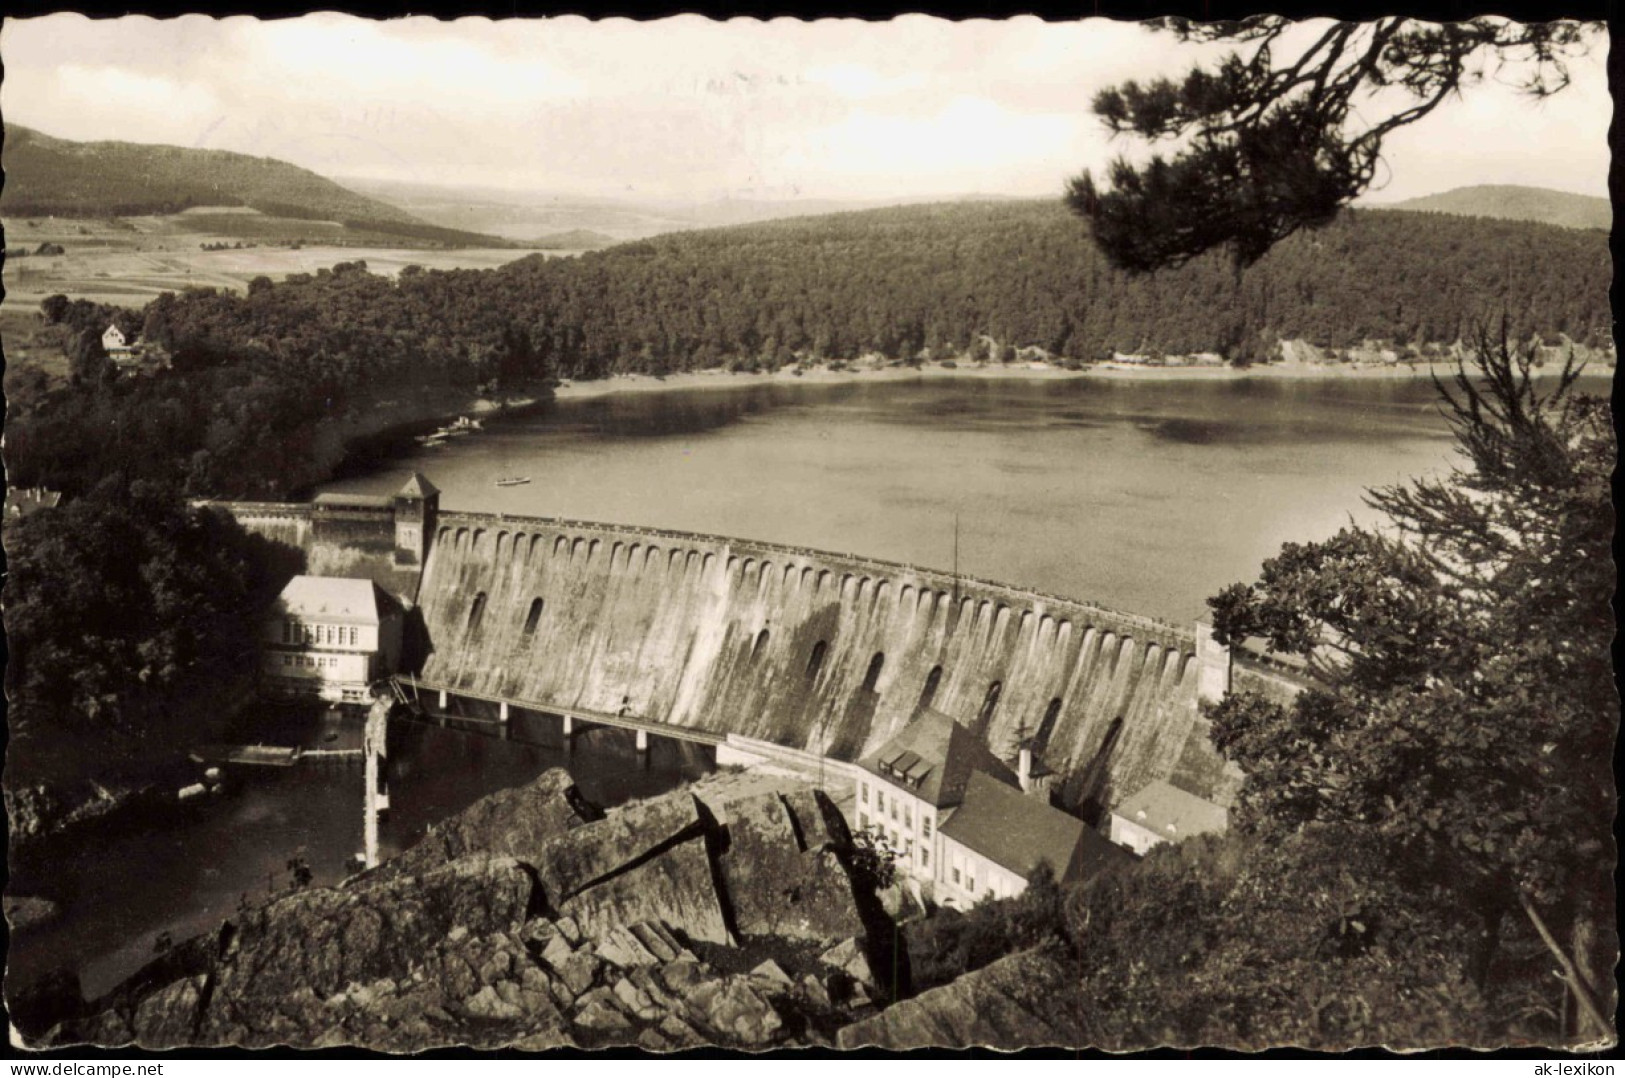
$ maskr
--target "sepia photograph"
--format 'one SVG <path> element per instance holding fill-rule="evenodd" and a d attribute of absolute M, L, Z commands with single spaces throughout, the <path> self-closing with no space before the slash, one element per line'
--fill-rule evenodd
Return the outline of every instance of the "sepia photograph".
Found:
<path fill-rule="evenodd" d="M 6 1004 L 12 1053 L 344 1048 L 384 1059 L 456 1047 L 491 1053 L 886 1055 L 920 1049 L 1145 1053 L 1158 1049 L 1537 1050 L 1576 1059 L 1617 1047 L 1615 558 L 1609 33 L 1600 22 L 1472 17 L 1450 24 L 1395 13 L 1366 19 L 708 18 L 29 15 L 0 22 L 3 259 Z"/>

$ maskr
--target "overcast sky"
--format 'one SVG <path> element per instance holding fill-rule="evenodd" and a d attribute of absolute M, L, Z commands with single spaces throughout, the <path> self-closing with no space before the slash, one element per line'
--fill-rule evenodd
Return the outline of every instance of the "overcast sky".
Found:
<path fill-rule="evenodd" d="M 982 193 L 1052 196 L 1082 167 L 1100 167 L 1118 151 L 1087 109 L 1095 90 L 1126 78 L 1179 73 L 1215 50 L 1176 46 L 1168 36 L 1105 20 L 1051 25 L 1033 18 L 957 23 L 915 16 L 887 23 L 672 19 L 651 23 L 575 18 L 517 21 L 407 19 L 380 23 L 329 14 L 282 21 L 130 18 L 95 21 L 64 14 L 6 23 L 0 35 L 0 106 L 7 120 L 76 140 L 119 139 L 231 150 L 283 159 L 327 175 L 641 198 L 884 198 Z M 1608 99 L 1601 33 L 1569 90 L 1543 103 L 1490 83 L 1391 138 L 1381 202 L 1473 183 L 1522 183 L 1606 196 Z"/>

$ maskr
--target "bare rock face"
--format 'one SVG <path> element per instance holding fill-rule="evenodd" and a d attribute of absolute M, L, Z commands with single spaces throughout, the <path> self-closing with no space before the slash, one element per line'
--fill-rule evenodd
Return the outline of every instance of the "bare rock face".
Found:
<path fill-rule="evenodd" d="M 142 1046 L 151 1049 L 165 1049 L 183 1046 L 193 1042 L 206 986 L 205 977 L 198 976 L 181 979 L 165 986 L 144 999 L 137 1006 L 132 1024 L 140 1033 Z"/>
<path fill-rule="evenodd" d="M 378 867 L 362 879 L 391 879 L 423 872 L 474 853 L 525 859 L 544 843 L 578 825 L 603 816 L 581 798 L 568 771 L 554 767 L 525 787 L 500 791 L 481 799 L 464 811 L 432 828 L 419 843 Z"/>
<path fill-rule="evenodd" d="M 494 795 L 437 828 L 421 846 L 338 887 L 293 893 L 246 912 L 217 932 L 183 942 L 100 1001 L 65 1009 L 74 1016 L 45 1034 L 42 1045 L 117 1045 L 362 1046 L 401 1053 L 460 1043 L 482 1048 L 631 1045 L 668 1052 L 703 1044 L 755 1048 L 807 1041 L 816 1014 L 824 1044 L 851 1012 L 837 1013 L 811 960 L 737 962 L 722 952 L 748 936 L 766 953 L 795 956 L 772 941 L 841 941 L 843 969 L 865 961 L 853 885 L 841 861 L 845 832 L 820 793 L 731 775 L 612 812 L 602 820 L 582 824 L 566 773 L 554 770 L 527 788 Z"/>
<path fill-rule="evenodd" d="M 803 850 L 842 849 L 850 846 L 851 834 L 841 813 L 822 791 L 808 786 L 793 786 L 781 793 L 783 800 L 797 826 Z"/>
<path fill-rule="evenodd" d="M 555 909 L 591 886 L 656 857 L 660 852 L 704 833 L 704 825 L 694 798 L 682 790 L 659 798 L 626 806 L 608 815 L 606 819 L 575 830 L 557 834 L 534 847 L 514 854 L 535 867 L 549 903 Z"/>
<path fill-rule="evenodd" d="M 717 943 L 733 943 L 713 882 L 712 867 L 703 837 L 696 837 L 665 850 L 661 855 L 582 891 L 559 907 L 560 913 L 573 917 L 587 936 L 600 936 L 618 925 L 643 920 L 660 919 L 679 928 L 691 939 Z"/>
<path fill-rule="evenodd" d="M 690 1015 L 715 1034 L 715 1038 L 719 1043 L 758 1047 L 773 1041 L 785 1024 L 765 993 L 751 984 L 748 977 L 735 976 L 706 982 L 698 986 L 687 999 Z"/>
<path fill-rule="evenodd" d="M 1005 1049 L 1046 1046 L 1081 1047 L 1088 1040 L 1077 1005 L 1076 986 L 1068 986 L 1064 966 L 1039 948 L 1014 954 L 839 1030 L 838 1045 L 843 1051 L 869 1046 L 898 1051 L 932 1047 L 955 1048 L 981 1046 Z"/>
<path fill-rule="evenodd" d="M 304 988 L 324 999 L 351 983 L 401 976 L 420 957 L 425 941 L 445 938 L 459 928 L 476 937 L 514 928 L 524 922 L 533 884 L 530 875 L 513 859 L 477 857 L 455 862 L 419 877 L 403 877 L 381 885 L 353 891 L 326 889 L 294 895 L 253 912 L 242 925 L 218 969 L 213 992 L 217 1000 L 228 1007 L 284 997 Z"/>
<path fill-rule="evenodd" d="M 726 851 L 717 859 L 739 934 L 829 941 L 865 932 L 852 882 L 833 851 L 837 841 L 825 819 L 827 798 L 819 791 L 798 787 L 794 804 L 776 788 L 733 799 L 716 796 L 702 787 L 698 795 L 727 830 Z"/>
<path fill-rule="evenodd" d="M 874 986 L 875 980 L 865 952 L 858 939 L 854 937 L 846 939 L 820 956 L 820 961 L 827 966 L 848 976 L 857 983 L 868 986 Z"/>

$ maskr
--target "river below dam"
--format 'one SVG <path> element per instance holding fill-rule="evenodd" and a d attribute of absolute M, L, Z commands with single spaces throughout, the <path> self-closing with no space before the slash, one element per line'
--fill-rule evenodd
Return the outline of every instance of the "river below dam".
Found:
<path fill-rule="evenodd" d="M 498 418 L 444 446 L 360 461 L 324 490 L 388 494 L 419 470 L 441 488 L 444 509 L 550 516 L 724 535 L 875 557 L 962 573 L 1185 624 L 1203 612 L 1205 597 L 1234 581 L 1249 580 L 1283 542 L 1326 538 L 1351 518 L 1368 519 L 1361 492 L 1450 466 L 1453 446 L 1429 379 L 942 379 L 865 383 L 663 391 L 560 401 L 529 414 Z M 13 863 L 10 891 L 56 901 L 62 916 L 12 936 L 9 976 L 24 984 L 57 965 L 76 970 L 90 996 L 104 991 L 150 958 L 160 934 L 178 941 L 229 918 L 239 903 L 289 886 L 291 860 L 306 864 L 316 885 L 337 882 L 362 844 L 360 768 L 304 764 L 288 769 L 236 768 L 227 790 L 162 818 L 97 829 L 52 846 L 42 861 Z M 569 767 L 587 798 L 606 806 L 669 789 L 715 767 L 710 749 L 656 738 L 641 757 L 628 730 L 590 729 L 565 751 L 551 716 L 516 717 L 510 737 L 407 723 L 392 726 L 389 769 L 392 809 L 381 830 L 385 855 L 417 841 L 427 826 L 497 789 L 523 784 L 553 765 Z M 359 742 L 358 719 L 338 743 Z M 498 488 L 498 478 L 530 479 Z"/>
<path fill-rule="evenodd" d="M 227 766 L 224 792 L 195 799 L 164 813 L 142 813 L 52 841 L 33 855 L 13 858 L 8 892 L 46 898 L 62 907 L 57 919 L 13 933 L 9 947 L 7 976 L 21 986 L 60 966 L 77 972 L 87 999 L 103 993 L 153 958 L 160 935 L 177 942 L 227 921 L 244 899 L 256 902 L 294 885 L 291 861 L 308 867 L 311 886 L 333 885 L 350 873 L 363 841 L 363 771 L 358 761 L 335 764 L 307 760 L 290 767 Z M 581 728 L 566 747 L 558 718 L 515 710 L 509 729 L 392 721 L 386 774 L 391 804 L 380 825 L 380 850 L 384 859 L 418 842 L 430 825 L 460 811 L 487 793 L 527 783 L 554 766 L 566 767 L 587 799 L 605 808 L 664 792 L 715 769 L 714 749 L 655 736 L 646 752 L 637 752 L 633 731 L 606 727 Z M 319 748 L 360 746 L 362 718 L 326 719 L 300 736 L 290 734 L 274 714 L 259 731 L 270 744 L 309 744 Z"/>

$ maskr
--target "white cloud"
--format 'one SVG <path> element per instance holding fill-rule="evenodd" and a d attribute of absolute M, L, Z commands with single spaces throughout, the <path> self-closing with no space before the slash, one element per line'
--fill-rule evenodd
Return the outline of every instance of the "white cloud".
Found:
<path fill-rule="evenodd" d="M 884 76 L 869 68 L 850 63 L 838 63 L 810 68 L 803 76 L 806 81 L 826 87 L 844 98 L 863 100 L 919 88 L 926 84 L 926 77 L 921 71 L 898 76 Z"/>
<path fill-rule="evenodd" d="M 167 141 L 191 145 L 197 134 L 221 117 L 219 100 L 205 87 L 162 75 L 150 74 L 115 66 L 67 63 L 51 72 L 46 80 L 11 82 L 4 86 L 6 113 L 19 116 L 50 115 L 53 133 L 76 139 L 124 138 L 136 141 L 150 141 L 155 130 Z"/>
<path fill-rule="evenodd" d="M 1030 17 L 956 23 L 915 15 L 884 22 L 674 18 L 646 24 L 624 19 L 438 20 L 418 18 L 373 22 L 330 13 L 280 21 L 208 18 L 91 20 L 64 14 L 5 22 L 0 41 L 7 77 L 0 92 L 7 118 L 73 139 L 113 138 L 207 146 L 280 157 L 332 175 L 371 175 L 435 182 L 704 197 L 747 190 L 797 190 L 809 196 L 881 196 L 983 191 L 1041 195 L 1058 191 L 1067 176 L 1134 146 L 1111 143 L 1087 109 L 1096 90 L 1124 79 L 1178 74 L 1221 50 L 1186 46 L 1136 24 L 1097 19 L 1055 25 Z M 1480 89 L 1390 142 L 1393 198 L 1468 182 L 1540 182 L 1603 193 L 1607 161 L 1603 43 L 1576 68 L 1576 86 L 1534 110 L 1497 88 Z"/>
<path fill-rule="evenodd" d="M 248 73 L 260 84 L 279 82 L 301 96 L 332 96 L 335 91 L 360 93 L 372 99 L 423 99 L 425 88 L 432 88 L 432 100 L 443 109 L 462 103 L 476 107 L 502 106 L 515 102 L 533 103 L 578 97 L 587 93 L 587 83 L 540 57 L 498 55 L 480 40 L 451 34 L 425 35 L 417 20 L 383 23 L 326 14 L 305 18 L 234 27 L 257 60 Z"/>

